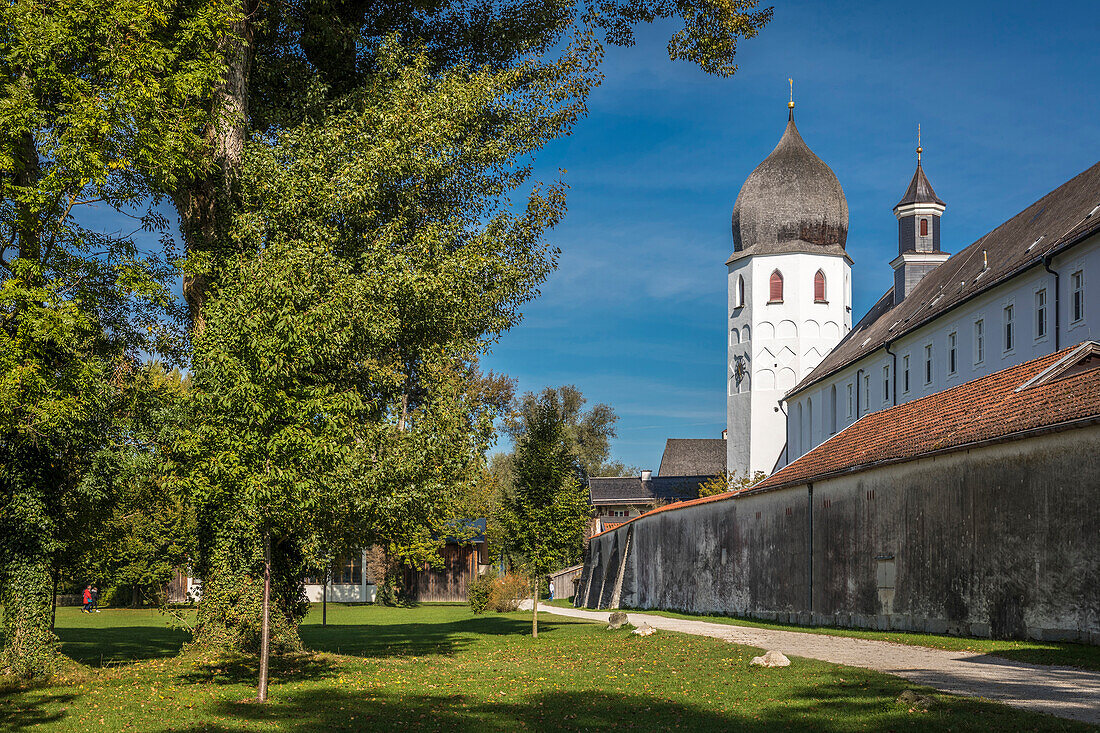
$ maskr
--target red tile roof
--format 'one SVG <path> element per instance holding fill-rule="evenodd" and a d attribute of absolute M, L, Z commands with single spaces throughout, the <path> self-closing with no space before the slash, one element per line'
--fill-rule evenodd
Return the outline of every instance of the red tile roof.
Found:
<path fill-rule="evenodd" d="M 751 492 L 781 488 L 834 475 L 865 470 L 882 463 L 899 462 L 984 441 L 1100 416 L 1100 368 L 1088 368 L 1083 371 L 1067 370 L 1065 375 L 1019 389 L 1049 368 L 1075 364 L 1100 348 L 1098 344 L 1085 342 L 1056 353 L 1012 367 L 941 392 L 865 416 L 835 436 L 771 476 L 748 489 L 666 505 L 623 523 L 614 529 L 655 514 L 738 497 Z M 1100 362 L 1094 357 L 1089 367 Z"/>
<path fill-rule="evenodd" d="M 1021 389 L 1031 379 L 1079 350 L 1081 360 L 1091 353 L 1090 342 L 1084 343 L 974 380 L 942 392 L 869 414 L 749 490 L 756 491 L 801 483 L 823 477 L 862 470 L 883 463 L 910 460 L 929 454 L 1100 415 L 1100 369 L 1089 369 Z"/>

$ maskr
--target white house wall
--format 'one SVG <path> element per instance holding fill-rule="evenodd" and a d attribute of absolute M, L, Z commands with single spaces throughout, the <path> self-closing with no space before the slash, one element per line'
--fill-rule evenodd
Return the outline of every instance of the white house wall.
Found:
<path fill-rule="evenodd" d="M 883 366 L 891 367 L 891 392 L 896 387 L 898 404 L 946 390 L 977 378 L 1055 352 L 1054 276 L 1039 265 L 1005 282 L 891 344 L 890 349 L 897 357 L 897 374 L 893 375 L 893 357 L 881 348 L 791 398 L 787 403 L 788 421 L 786 435 L 789 448 L 779 465 L 786 465 L 852 423 L 862 415 L 894 405 L 894 396 L 884 395 Z M 1100 236 L 1096 236 L 1054 258 L 1051 268 L 1060 274 L 1060 349 L 1100 336 Z M 1073 301 L 1071 275 L 1080 270 L 1084 277 L 1084 312 L 1082 320 L 1071 323 Z M 1014 345 L 1010 351 L 1003 348 L 1003 315 L 1006 304 L 1014 307 Z M 1036 292 L 1045 288 L 1047 303 L 1046 335 L 1037 337 Z M 857 374 L 861 383 L 867 374 L 869 390 L 865 395 L 862 383 L 858 391 L 864 404 L 848 413 L 847 393 L 850 385 L 855 402 Z M 957 333 L 957 365 L 954 373 L 948 372 L 948 336 Z M 980 319 L 984 327 L 984 353 L 981 361 L 976 363 L 975 324 Z M 925 345 L 932 344 L 933 370 L 931 382 L 925 383 Z M 837 388 L 836 431 L 832 431 L 831 388 Z M 910 389 L 904 389 L 904 357 L 909 356 Z"/>

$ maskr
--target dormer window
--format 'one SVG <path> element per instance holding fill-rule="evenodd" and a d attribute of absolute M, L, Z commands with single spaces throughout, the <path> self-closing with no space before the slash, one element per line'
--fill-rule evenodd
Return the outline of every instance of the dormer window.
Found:
<path fill-rule="evenodd" d="M 824 272 L 822 270 L 818 270 L 814 278 L 814 303 L 826 303 L 826 280 Z"/>
<path fill-rule="evenodd" d="M 779 271 L 775 270 L 770 276 L 769 299 L 769 304 L 783 303 L 783 277 Z"/>
<path fill-rule="evenodd" d="M 924 237 L 928 235 L 928 218 L 920 218 L 920 236 Z"/>

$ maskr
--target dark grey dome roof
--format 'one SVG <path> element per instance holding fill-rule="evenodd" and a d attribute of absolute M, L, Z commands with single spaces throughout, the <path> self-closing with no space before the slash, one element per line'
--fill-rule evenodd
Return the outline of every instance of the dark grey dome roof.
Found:
<path fill-rule="evenodd" d="M 843 255 L 848 229 L 848 208 L 843 190 L 834 172 L 810 150 L 801 137 L 792 118 L 776 148 L 750 175 L 740 190 L 732 214 L 734 253 L 730 260 L 749 255 L 788 252 L 829 252 Z"/>
<path fill-rule="evenodd" d="M 917 168 L 903 198 L 894 206 L 895 210 L 902 206 L 917 203 L 931 203 L 945 206 L 944 202 L 938 198 L 922 168 L 919 158 Z"/>

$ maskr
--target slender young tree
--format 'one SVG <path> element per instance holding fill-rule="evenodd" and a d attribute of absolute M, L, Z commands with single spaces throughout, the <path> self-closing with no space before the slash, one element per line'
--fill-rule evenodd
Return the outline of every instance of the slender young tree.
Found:
<path fill-rule="evenodd" d="M 545 390 L 525 413 L 514 457 L 514 479 L 511 491 L 505 500 L 503 512 L 504 541 L 510 553 L 519 558 L 532 579 L 532 637 L 538 636 L 538 596 L 542 578 L 554 568 L 570 565 L 581 556 L 589 512 L 586 493 L 581 480 L 581 467 L 571 445 L 565 409 L 556 390 Z"/>

